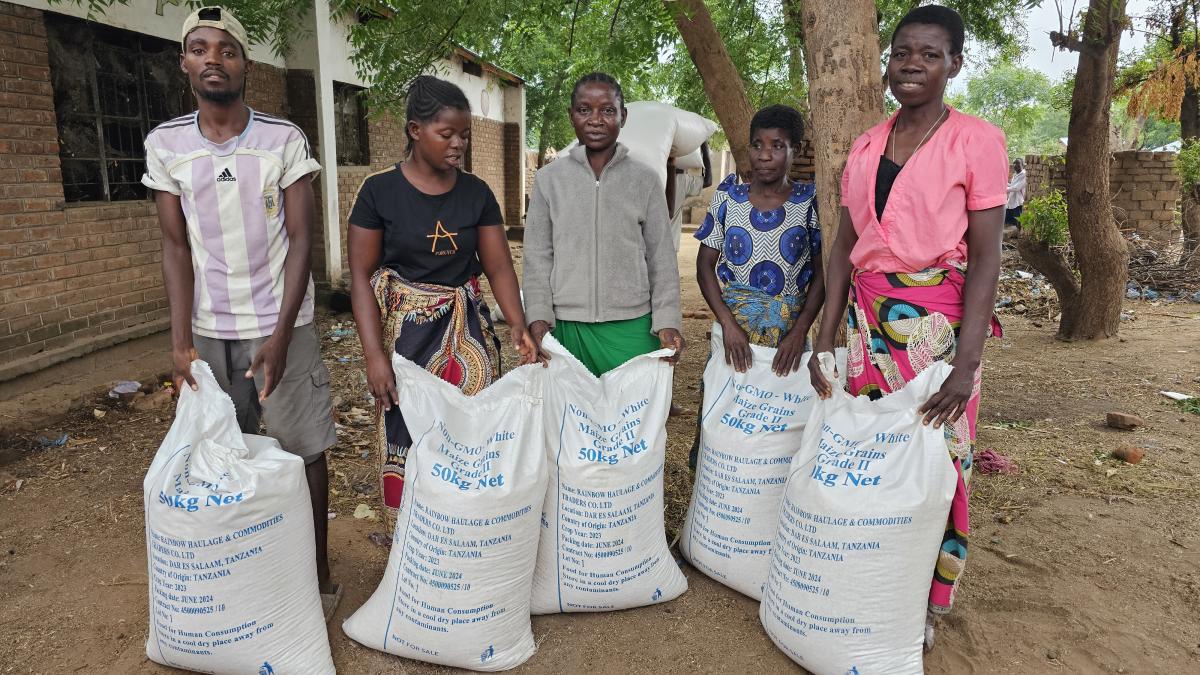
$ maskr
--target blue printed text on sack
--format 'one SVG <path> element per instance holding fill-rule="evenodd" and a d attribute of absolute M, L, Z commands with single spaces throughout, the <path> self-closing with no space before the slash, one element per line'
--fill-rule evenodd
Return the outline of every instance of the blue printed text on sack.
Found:
<path fill-rule="evenodd" d="M 242 501 L 245 493 L 208 495 L 203 498 L 195 496 L 190 497 L 179 494 L 169 495 L 164 492 L 160 491 L 158 497 L 159 503 L 174 508 L 192 512 L 197 511 L 201 508 L 222 507 Z"/>

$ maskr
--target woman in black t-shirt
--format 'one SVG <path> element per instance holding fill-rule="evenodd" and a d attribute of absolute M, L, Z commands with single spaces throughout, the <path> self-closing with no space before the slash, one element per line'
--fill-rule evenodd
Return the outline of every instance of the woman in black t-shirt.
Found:
<path fill-rule="evenodd" d="M 381 461 L 381 491 L 389 533 L 394 524 L 403 489 L 404 459 L 412 440 L 403 421 L 391 363 L 392 350 L 473 395 L 500 377 L 500 347 L 477 276 L 486 273 L 495 297 L 512 332 L 512 341 L 523 365 L 537 360 L 537 349 L 528 334 L 517 281 L 497 201 L 485 181 L 460 169 L 470 139 L 471 109 L 463 92 L 452 83 L 422 75 L 410 85 L 407 102 L 408 153 L 405 161 L 368 177 L 360 188 L 349 218 L 348 236 L 352 305 L 367 365 L 367 381 L 383 423 L 377 424 L 376 449 Z"/>

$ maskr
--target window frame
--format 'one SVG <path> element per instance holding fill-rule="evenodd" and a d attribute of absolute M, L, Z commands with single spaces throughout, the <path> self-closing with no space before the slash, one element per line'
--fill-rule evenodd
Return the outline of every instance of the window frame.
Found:
<path fill-rule="evenodd" d="M 365 97 L 366 88 L 356 85 L 335 80 L 333 83 L 334 131 L 338 156 L 335 160 L 337 166 L 371 166 L 371 149 L 368 118 Z M 341 112 L 339 103 L 345 95 L 352 96 L 355 102 L 356 113 L 355 122 L 358 128 L 358 148 L 356 149 L 360 163 L 355 163 L 343 160 L 345 150 L 344 145 L 341 141 L 343 136 L 340 132 L 341 125 L 346 117 Z"/>
<path fill-rule="evenodd" d="M 56 130 L 60 139 L 59 150 L 60 165 L 89 165 L 91 170 L 99 173 L 99 181 L 86 183 L 68 182 L 68 171 L 63 171 L 64 200 L 69 204 L 130 202 L 144 200 L 150 196 L 150 190 L 136 188 L 145 169 L 145 147 L 135 142 L 130 156 L 121 156 L 111 151 L 105 125 L 112 123 L 136 127 L 143 140 L 157 125 L 174 118 L 165 106 L 163 111 L 169 115 L 164 119 L 151 118 L 151 104 L 146 82 L 151 78 L 148 67 L 149 58 L 177 47 L 170 41 L 129 30 L 46 11 L 48 48 L 52 55 L 71 56 L 69 50 L 55 52 L 64 32 L 85 30 L 90 52 L 98 57 L 83 63 L 84 77 L 63 83 L 64 89 L 55 88 L 56 78 L 51 77 L 55 107 Z M 130 76 L 136 81 L 136 115 L 119 114 L 105 110 L 106 92 L 110 103 L 123 94 L 113 83 L 101 91 L 102 75 L 115 77 Z M 72 122 L 81 123 L 78 128 L 89 128 L 94 132 L 95 151 L 82 156 L 67 153 L 76 150 L 62 142 L 64 127 Z M 90 87 L 90 111 L 60 111 L 59 104 L 68 92 L 83 84 Z M 132 58 L 135 62 L 124 73 L 103 71 L 101 53 L 122 59 Z M 113 181 L 109 171 L 122 164 L 137 164 L 139 181 Z M 181 114 L 193 111 L 196 106 L 189 95 L 182 94 L 179 101 Z M 139 192 L 134 196 L 114 196 L 114 184 Z M 160 43 L 161 49 L 153 51 L 147 49 L 147 41 Z M 175 76 L 187 92 L 186 80 L 181 73 Z M 86 187 L 99 184 L 99 195 Z M 52 57 L 51 68 L 57 67 Z"/>

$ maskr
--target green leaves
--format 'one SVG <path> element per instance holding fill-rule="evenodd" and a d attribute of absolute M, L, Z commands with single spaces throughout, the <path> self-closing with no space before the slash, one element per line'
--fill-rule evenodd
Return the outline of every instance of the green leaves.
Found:
<path fill-rule="evenodd" d="M 1057 137 L 1066 135 L 1066 114 L 1054 116 L 1063 118 L 1061 134 L 1055 135 L 1056 131 L 1040 126 L 1044 119 L 1052 112 L 1051 98 L 1052 84 L 1043 73 L 1023 66 L 1011 60 L 1001 60 L 967 82 L 966 92 L 953 102 L 965 112 L 984 118 L 1001 128 L 1005 133 L 1010 154 L 1014 156 L 1045 150 L 1053 150 L 1057 144 Z"/>
<path fill-rule="evenodd" d="M 312 0 L 223 0 L 219 4 L 233 12 L 246 29 L 252 43 L 270 46 L 276 56 L 282 56 L 287 53 L 292 40 L 300 33 L 300 22 L 312 8 Z M 103 15 L 107 9 L 115 5 L 128 5 L 130 0 L 48 0 L 50 5 L 69 4 L 87 8 L 89 18 L 97 18 Z M 217 3 L 213 0 L 160 0 L 161 4 L 182 5 L 192 10 Z M 145 2 L 147 6 L 153 3 Z"/>
<path fill-rule="evenodd" d="M 1058 190 L 1053 190 L 1045 195 L 1028 200 L 1022 213 L 1018 218 L 1022 229 L 1038 241 L 1050 247 L 1066 246 L 1070 241 L 1068 223 L 1067 205 L 1063 193 Z"/>
<path fill-rule="evenodd" d="M 1200 140 L 1190 139 L 1182 145 L 1176 159 L 1176 171 L 1180 178 L 1184 189 L 1189 192 L 1200 185 Z"/>

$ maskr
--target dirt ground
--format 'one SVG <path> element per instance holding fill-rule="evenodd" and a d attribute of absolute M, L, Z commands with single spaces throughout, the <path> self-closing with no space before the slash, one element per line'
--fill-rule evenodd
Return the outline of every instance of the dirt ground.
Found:
<path fill-rule="evenodd" d="M 1017 475 L 976 475 L 973 494 L 971 555 L 955 613 L 948 618 L 926 663 L 926 673 L 1200 673 L 1200 420 L 1159 394 L 1164 389 L 1200 395 L 1200 305 L 1130 302 L 1120 339 L 1088 345 L 1054 341 L 1053 305 L 1042 298 L 1024 298 L 1022 313 L 1004 312 L 1006 335 L 987 346 L 978 449 L 990 448 L 1013 458 L 1021 468 Z M 137 410 L 102 396 L 110 382 L 96 376 L 43 387 L 38 396 L 74 399 L 82 391 L 97 392 L 66 418 L 46 422 L 32 406 L 0 435 L 0 673 L 166 673 L 145 658 L 148 609 L 140 482 L 172 418 L 171 407 Z M 518 673 L 801 672 L 766 637 L 758 622 L 756 603 L 686 567 L 690 589 L 681 599 L 660 606 L 606 614 L 534 617 L 538 652 Z M 367 539 L 381 525 L 352 517 L 355 505 L 376 502 L 374 457 L 364 457 L 370 428 L 357 420 L 352 407 L 367 408 L 356 337 L 333 342 L 329 332 L 351 317 L 322 315 L 320 323 L 343 425 L 331 456 L 332 482 L 330 545 L 334 575 L 348 590 L 329 631 L 336 666 L 344 673 L 445 672 L 440 668 L 368 650 L 345 638 L 339 624 L 365 601 L 380 580 L 388 552 Z M 668 423 L 667 522 L 670 536 L 682 522 L 691 487 L 685 459 L 694 434 L 699 379 L 707 351 L 708 318 L 687 318 L 688 349 L 675 377 L 675 401 L 687 412 Z M 685 315 L 705 310 L 693 279 L 695 243 L 688 241 L 681 253 Z M 1133 432 L 1105 428 L 1104 415 L 1112 409 L 1145 417 L 1146 426 Z M 1108 457 L 1112 450 L 1129 444 L 1145 448 L 1145 461 L 1131 466 Z M 168 364 L 164 353 L 146 353 L 139 365 Z M 65 447 L 43 447 L 37 437 L 53 439 L 70 434 Z"/>

